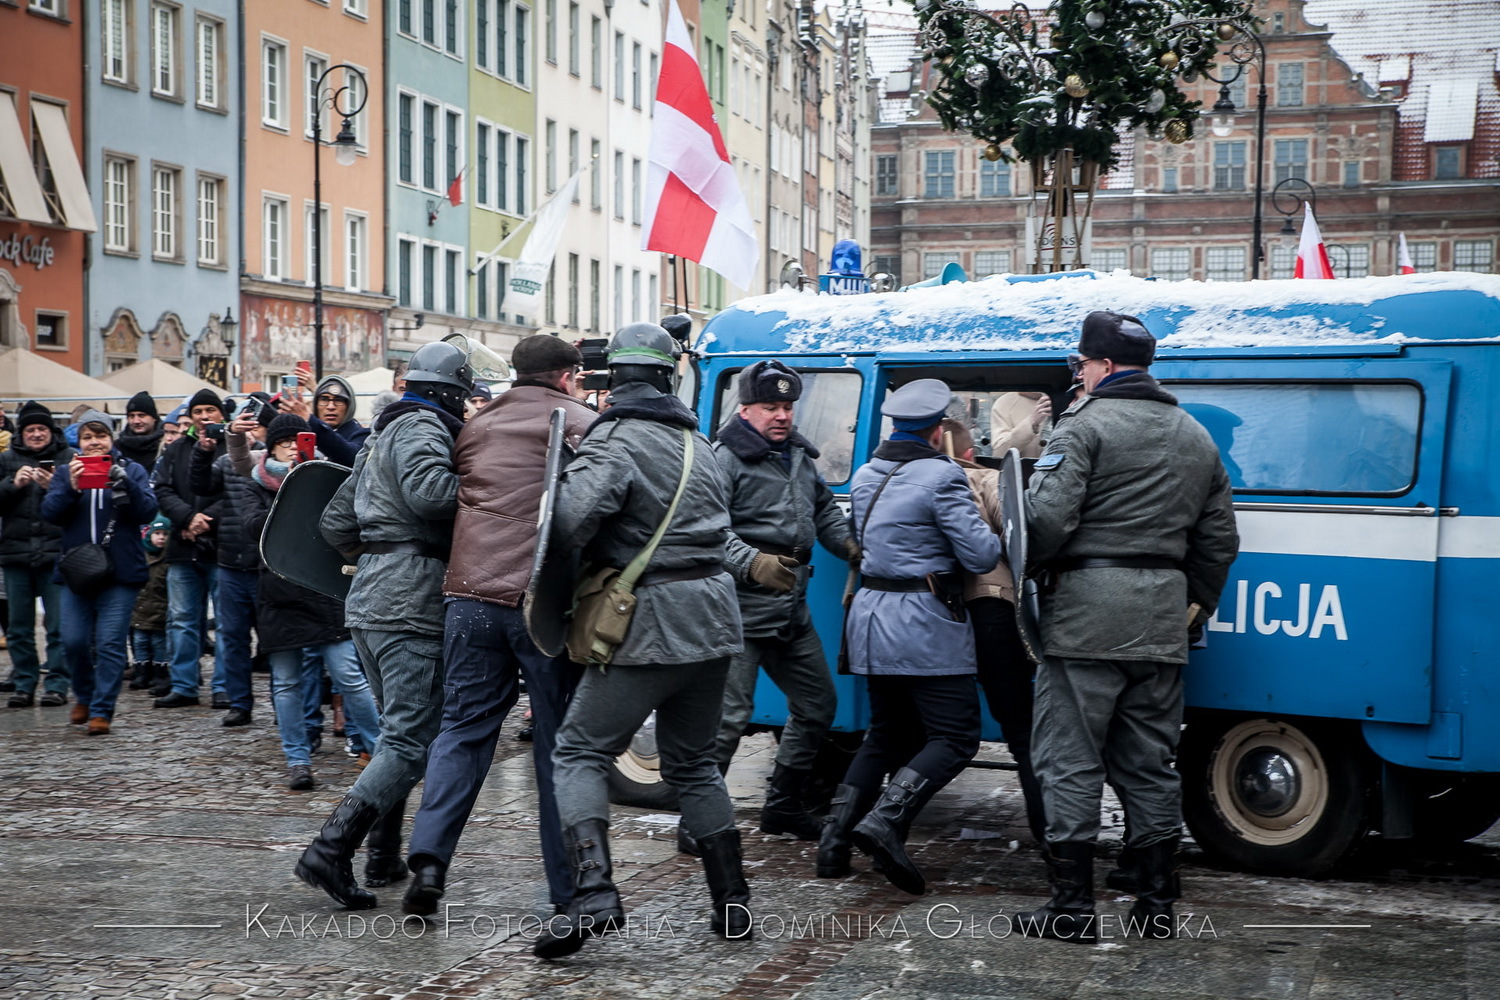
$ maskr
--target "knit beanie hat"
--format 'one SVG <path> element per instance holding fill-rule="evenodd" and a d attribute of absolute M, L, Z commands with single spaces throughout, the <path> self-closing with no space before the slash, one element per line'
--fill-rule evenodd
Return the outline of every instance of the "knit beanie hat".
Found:
<path fill-rule="evenodd" d="M 160 415 L 153 397 L 143 390 L 135 394 L 128 402 L 126 408 L 126 413 L 138 412 L 146 414 L 156 419 L 160 420 Z"/>
<path fill-rule="evenodd" d="M 55 426 L 52 413 L 44 404 L 31 400 L 22 405 L 17 413 L 15 424 L 18 432 L 28 426 L 34 424 L 41 424 L 51 427 Z"/>
<path fill-rule="evenodd" d="M 289 438 L 294 438 L 299 433 L 311 431 L 308 423 L 302 418 L 293 414 L 279 414 L 269 424 L 266 435 L 266 445 L 269 449 L 276 444 Z"/>
<path fill-rule="evenodd" d="M 163 550 L 151 544 L 151 536 L 157 531 L 166 531 L 170 534 L 172 527 L 171 521 L 164 515 L 160 514 L 147 525 L 143 533 L 142 543 L 145 549 L 153 554 Z"/>
<path fill-rule="evenodd" d="M 221 398 L 212 390 L 204 387 L 194 394 L 189 401 L 187 412 L 190 416 L 194 407 L 206 405 L 212 406 L 220 410 L 221 416 L 224 412 L 224 407 Z"/>

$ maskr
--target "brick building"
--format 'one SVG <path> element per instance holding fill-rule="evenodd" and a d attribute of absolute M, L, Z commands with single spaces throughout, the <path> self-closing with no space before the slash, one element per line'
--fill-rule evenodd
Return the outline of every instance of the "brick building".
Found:
<path fill-rule="evenodd" d="M 1300 226 L 1300 195 L 1310 185 L 1319 224 L 1339 278 L 1395 272 L 1398 234 L 1404 232 L 1418 270 L 1494 271 L 1500 220 L 1500 7 L 1480 0 L 1443 0 L 1373 5 L 1355 0 L 1262 0 L 1257 4 L 1266 56 L 1263 225 L 1265 256 L 1260 277 L 1291 277 L 1296 248 L 1278 239 L 1288 209 L 1294 229 Z M 972 136 L 947 132 L 916 95 L 927 82 L 928 67 L 911 63 L 916 50 L 913 25 L 871 32 L 871 54 L 885 83 L 880 122 L 873 130 L 872 253 L 875 265 L 907 283 L 937 274 L 946 262 L 958 261 L 971 275 L 1030 269 L 1024 234 L 1033 194 L 1027 165 L 987 162 Z M 1102 179 L 1094 202 L 1090 266 L 1170 279 L 1244 280 L 1250 277 L 1255 176 L 1257 66 L 1252 63 L 1230 89 L 1239 113 L 1233 133 L 1216 137 L 1204 120 L 1191 140 L 1178 146 L 1137 134 L 1126 138 L 1117 167 Z M 1209 109 L 1218 98 L 1219 85 L 1200 79 L 1194 95 Z"/>

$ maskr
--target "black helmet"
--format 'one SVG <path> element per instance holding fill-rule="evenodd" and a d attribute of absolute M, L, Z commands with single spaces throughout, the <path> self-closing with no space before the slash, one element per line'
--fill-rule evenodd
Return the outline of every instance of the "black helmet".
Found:
<path fill-rule="evenodd" d="M 642 365 L 675 370 L 682 351 L 681 345 L 660 325 L 648 322 L 637 322 L 625 326 L 615 333 L 608 346 L 607 364 L 612 367 L 619 365 Z"/>
<path fill-rule="evenodd" d="M 412 355 L 404 378 L 409 382 L 428 382 L 457 387 L 467 396 L 471 393 L 474 385 L 474 373 L 469 363 L 467 354 L 453 344 L 440 341 L 423 345 Z"/>
<path fill-rule="evenodd" d="M 692 320 L 690 316 L 681 313 L 668 315 L 662 318 L 660 325 L 675 339 L 681 343 L 686 344 L 691 334 Z"/>

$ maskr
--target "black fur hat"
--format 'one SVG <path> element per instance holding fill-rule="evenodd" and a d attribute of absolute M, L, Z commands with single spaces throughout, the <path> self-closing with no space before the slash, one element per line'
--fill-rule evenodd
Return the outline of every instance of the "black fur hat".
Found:
<path fill-rule="evenodd" d="M 802 385 L 799 375 L 780 362 L 773 360 L 756 362 L 739 375 L 739 396 L 741 405 L 777 402 L 794 402 L 800 398 Z"/>

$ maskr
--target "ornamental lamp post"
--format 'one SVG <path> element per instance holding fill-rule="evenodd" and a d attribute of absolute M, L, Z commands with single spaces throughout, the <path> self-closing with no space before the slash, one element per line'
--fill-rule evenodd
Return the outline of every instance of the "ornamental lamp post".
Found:
<path fill-rule="evenodd" d="M 1301 209 L 1304 203 L 1310 207 L 1314 217 L 1318 216 L 1316 190 L 1305 178 L 1289 177 L 1279 181 L 1271 190 L 1271 200 L 1273 208 L 1284 215 L 1283 225 L 1278 233 L 1280 246 L 1285 249 L 1296 249 L 1300 243 L 1300 234 L 1293 226 L 1293 215 Z M 1336 254 L 1341 261 L 1342 278 L 1349 278 L 1351 260 L 1348 248 L 1324 242 L 1324 251 L 1330 255 L 1330 267 Z M 1288 207 L 1284 207 L 1283 198 L 1287 199 Z"/>
<path fill-rule="evenodd" d="M 322 109 L 327 106 L 342 117 L 341 129 L 330 145 L 335 149 L 335 161 L 341 166 L 350 166 L 356 161 L 360 145 L 351 120 L 362 111 L 368 98 L 368 86 L 363 72 L 350 64 L 337 64 L 326 69 L 317 80 L 314 89 L 319 96 L 312 125 L 314 150 L 313 270 L 314 342 L 313 363 L 315 383 L 322 381 L 324 346 L 322 253 L 322 224 L 320 151 L 324 143 L 322 137 Z M 324 84 L 329 75 L 339 70 L 346 71 L 345 83 L 325 95 Z M 358 81 L 357 86 L 351 86 L 350 77 Z"/>

